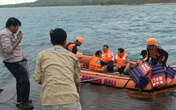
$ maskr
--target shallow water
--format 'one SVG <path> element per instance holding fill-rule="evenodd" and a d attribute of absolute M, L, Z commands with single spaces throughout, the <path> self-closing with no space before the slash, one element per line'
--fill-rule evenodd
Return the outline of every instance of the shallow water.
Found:
<path fill-rule="evenodd" d="M 36 57 L 38 52 L 45 49 L 49 48 L 51 46 L 49 40 L 49 30 L 58 27 L 63 28 L 67 31 L 68 35 L 68 41 L 73 40 L 78 36 L 84 36 L 84 44 L 78 49 L 84 53 L 93 54 L 97 49 L 101 49 L 103 44 L 108 44 L 115 55 L 117 48 L 121 47 L 125 48 L 129 55 L 129 59 L 136 60 L 141 50 L 146 48 L 145 41 L 146 39 L 152 36 L 156 37 L 163 48 L 169 52 L 168 64 L 173 65 L 175 64 L 176 48 L 175 50 L 176 30 L 175 32 L 176 24 L 176 5 L 159 5 L 145 6 L 142 5 L 138 6 L 95 6 L 73 7 L 56 7 L 34 8 L 0 8 L 0 26 L 3 27 L 5 23 L 7 18 L 13 16 L 19 18 L 22 22 L 22 30 L 24 34 L 24 38 L 21 45 L 23 49 L 25 55 L 30 58 L 28 67 L 31 75 L 33 74 L 34 66 Z M 119 89 L 115 88 L 111 88 L 103 86 L 100 86 L 89 84 L 82 85 L 81 100 L 82 105 L 84 110 L 118 110 L 116 109 L 129 110 L 133 109 L 140 110 L 175 110 L 176 99 L 174 95 L 176 93 L 172 93 L 172 95 L 166 95 L 157 96 L 150 100 L 141 100 L 133 98 L 129 96 L 126 90 Z M 0 83 L 1 87 L 12 83 L 14 79 L 1 62 L 0 64 Z M 33 97 L 39 105 L 38 99 L 39 97 L 34 95 Z M 37 106 L 36 110 L 42 109 L 38 106 Z M 34 94 L 39 93 L 39 89 L 38 91 L 34 92 Z M 4 105 L 0 105 L 1 108 Z"/>
<path fill-rule="evenodd" d="M 153 96 L 152 98 L 148 99 L 139 99 L 129 96 L 128 91 L 128 90 L 113 88 L 98 85 L 86 84 L 82 84 L 81 89 L 80 97 L 82 108 L 84 110 L 135 110 L 175 110 L 176 98 L 174 95 L 176 95 L 175 93 L 171 95 L 163 95 Z M 15 107 L 15 103 L 14 105 L 16 95 L 15 94 L 15 84 L 9 84 L 7 88 L 5 88 L 5 91 L 0 94 L 0 110 L 19 110 Z M 31 80 L 31 92 L 30 97 L 33 101 L 34 106 L 34 110 L 42 110 L 42 108 L 40 105 L 40 86 L 35 83 Z"/>

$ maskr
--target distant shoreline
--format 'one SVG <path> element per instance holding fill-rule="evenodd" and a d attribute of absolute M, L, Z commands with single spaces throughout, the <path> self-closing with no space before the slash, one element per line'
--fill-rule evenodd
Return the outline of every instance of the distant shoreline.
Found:
<path fill-rule="evenodd" d="M 121 6 L 125 5 L 129 6 L 134 5 L 142 5 L 146 6 L 159 5 L 176 5 L 176 2 L 172 3 L 152 3 L 138 4 L 117 4 L 103 5 L 98 5 L 101 6 Z M 95 6 L 97 5 L 92 5 Z"/>
<path fill-rule="evenodd" d="M 143 5 L 176 5 L 176 2 L 172 3 L 147 3 Z"/>
<path fill-rule="evenodd" d="M 66 5 L 62 4 L 49 4 L 51 5 L 43 4 L 39 4 L 38 2 L 28 3 L 17 4 L 5 5 L 0 5 L 0 8 L 13 8 L 28 7 L 53 7 L 68 6 L 121 6 L 128 5 L 126 6 L 139 5 L 149 6 L 154 5 L 176 5 L 176 1 L 174 2 L 166 3 L 160 2 L 162 3 L 128 3 L 124 4 L 126 3 L 116 4 L 86 4 L 88 5 L 84 4 L 86 5 L 76 4 L 71 5 L 65 4 Z"/>

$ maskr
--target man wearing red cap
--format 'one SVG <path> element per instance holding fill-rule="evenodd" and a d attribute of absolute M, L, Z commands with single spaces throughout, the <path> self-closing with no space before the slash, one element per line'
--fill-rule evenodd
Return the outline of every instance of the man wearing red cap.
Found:
<path fill-rule="evenodd" d="M 163 65 L 167 65 L 166 64 L 168 57 L 168 53 L 163 49 L 159 46 L 158 47 L 157 40 L 154 38 L 149 38 L 146 42 L 147 46 L 148 56 L 149 56 L 147 60 L 148 62 L 151 57 L 151 64 L 154 65 L 158 63 L 162 63 Z"/>
<path fill-rule="evenodd" d="M 66 49 L 70 51 L 75 54 L 76 54 L 78 50 L 77 47 L 77 46 L 81 46 L 81 45 L 83 42 L 83 38 L 82 37 L 78 37 L 77 36 L 76 41 L 68 43 L 66 46 Z"/>

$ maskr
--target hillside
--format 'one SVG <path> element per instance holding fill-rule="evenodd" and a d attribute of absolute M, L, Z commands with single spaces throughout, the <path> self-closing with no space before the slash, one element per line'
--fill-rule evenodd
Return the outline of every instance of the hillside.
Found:
<path fill-rule="evenodd" d="M 1 7 L 32 7 L 47 6 L 67 6 L 74 5 L 72 6 L 79 5 L 116 5 L 120 4 L 125 5 L 123 4 L 130 5 L 142 4 L 153 3 L 176 3 L 176 0 L 38 0 L 37 2 L 31 3 L 27 3 L 14 5 L 10 5 L 0 6 Z"/>

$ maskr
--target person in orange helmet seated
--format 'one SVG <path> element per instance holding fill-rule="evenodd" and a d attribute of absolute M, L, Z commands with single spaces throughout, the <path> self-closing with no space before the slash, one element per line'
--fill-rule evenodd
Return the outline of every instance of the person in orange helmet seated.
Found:
<path fill-rule="evenodd" d="M 125 72 L 127 63 L 128 63 L 127 60 L 128 55 L 123 48 L 118 48 L 118 51 L 115 57 L 116 69 L 113 71 L 119 71 L 117 72 L 124 73 Z"/>
<path fill-rule="evenodd" d="M 68 43 L 66 46 L 66 49 L 70 51 L 75 54 L 77 54 L 78 49 L 77 46 L 81 46 L 83 42 L 83 38 L 82 37 L 78 37 L 77 36 L 76 41 Z"/>
<path fill-rule="evenodd" d="M 152 65 L 154 65 L 158 63 L 162 63 L 165 67 L 167 62 L 168 57 L 168 53 L 163 49 L 159 46 L 158 45 L 157 40 L 154 38 L 149 38 L 146 42 L 147 45 L 148 57 L 147 61 Z"/>
<path fill-rule="evenodd" d="M 110 50 L 108 45 L 103 45 L 102 54 L 102 61 L 104 61 L 106 63 L 113 63 L 113 52 Z"/>

